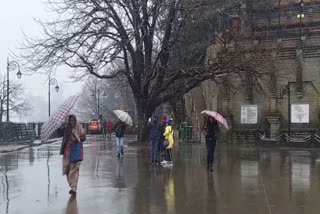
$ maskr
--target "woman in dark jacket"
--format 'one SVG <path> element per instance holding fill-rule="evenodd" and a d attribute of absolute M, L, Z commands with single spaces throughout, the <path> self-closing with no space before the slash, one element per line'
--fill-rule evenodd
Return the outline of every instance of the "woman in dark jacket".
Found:
<path fill-rule="evenodd" d="M 213 171 L 214 152 L 215 152 L 217 137 L 220 130 L 217 122 L 214 118 L 209 116 L 208 119 L 207 123 L 205 124 L 204 131 L 206 139 L 207 155 L 207 170 Z"/>

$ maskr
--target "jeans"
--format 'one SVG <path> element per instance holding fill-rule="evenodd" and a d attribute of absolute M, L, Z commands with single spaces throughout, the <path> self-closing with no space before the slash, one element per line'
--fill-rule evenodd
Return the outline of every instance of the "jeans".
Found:
<path fill-rule="evenodd" d="M 212 141 L 207 141 L 206 146 L 207 144 L 207 167 L 209 168 L 213 166 L 214 156 L 214 154 L 216 146 L 216 140 L 210 140 Z"/>
<path fill-rule="evenodd" d="M 172 149 L 166 149 L 165 153 L 166 151 L 166 159 L 165 157 L 166 161 L 172 162 Z"/>
<path fill-rule="evenodd" d="M 159 140 L 155 139 L 151 139 L 150 141 L 151 147 L 151 156 L 152 162 L 158 161 L 159 153 Z"/>
<path fill-rule="evenodd" d="M 122 154 L 124 154 L 123 145 L 124 138 L 122 137 L 116 137 L 117 151 L 118 156 L 120 154 L 124 155 Z"/>

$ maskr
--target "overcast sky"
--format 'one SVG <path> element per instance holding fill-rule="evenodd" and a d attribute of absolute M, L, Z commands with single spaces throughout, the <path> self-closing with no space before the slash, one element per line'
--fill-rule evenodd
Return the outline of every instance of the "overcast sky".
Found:
<path fill-rule="evenodd" d="M 46 11 L 45 6 L 41 0 L 5 0 L 1 2 L 0 24 L 1 28 L 0 45 L 0 75 L 6 75 L 6 64 L 7 56 L 12 52 L 16 52 L 19 44 L 24 39 L 23 32 L 29 35 L 39 35 L 40 31 L 39 27 L 35 22 L 33 18 L 42 19 L 52 19 L 54 14 L 50 14 Z M 15 117 L 15 120 L 32 121 L 42 121 L 47 119 L 48 111 L 48 85 L 46 81 L 48 76 L 35 75 L 31 76 L 25 76 L 19 81 L 24 84 L 26 97 L 32 101 L 33 111 L 30 116 L 21 118 Z M 71 83 L 71 81 L 68 77 L 68 71 L 64 69 L 59 70 L 55 77 L 59 82 L 60 90 L 58 94 L 55 91 L 53 86 L 51 99 L 52 103 L 51 108 L 53 112 L 60 103 L 69 96 L 80 93 L 82 83 Z M 9 79 L 18 81 L 15 72 L 10 72 L 11 78 Z"/>

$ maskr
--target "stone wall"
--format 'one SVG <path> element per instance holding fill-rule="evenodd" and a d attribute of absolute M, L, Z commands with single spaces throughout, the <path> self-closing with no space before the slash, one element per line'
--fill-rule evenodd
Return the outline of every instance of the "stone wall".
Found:
<path fill-rule="evenodd" d="M 239 87 L 234 93 L 228 93 L 213 81 L 206 81 L 199 87 L 195 89 L 184 97 L 192 106 L 186 106 L 188 116 L 192 117 L 194 123 L 202 123 L 200 112 L 205 109 L 215 110 L 223 114 L 228 120 L 233 132 L 240 130 L 262 130 L 271 137 L 275 137 L 282 131 L 288 130 L 288 94 L 286 90 L 290 86 L 290 94 L 291 104 L 309 104 L 309 123 L 303 124 L 291 124 L 291 130 L 318 130 L 319 125 L 320 107 L 319 101 L 320 83 L 320 45 L 320 37 L 314 36 L 310 36 L 301 41 L 297 39 L 281 39 L 270 41 L 260 41 L 259 44 L 254 40 L 243 43 L 242 46 L 247 47 L 254 45 L 262 45 L 271 46 L 275 47 L 271 54 L 274 59 L 265 65 L 270 72 L 269 76 L 265 77 L 256 84 L 252 86 L 252 97 L 248 97 L 247 88 L 246 83 L 235 79 Z M 241 105 L 252 104 L 258 106 L 258 123 L 250 125 L 241 124 Z M 208 58 L 215 58 L 221 49 L 220 44 L 211 44 L 208 50 Z"/>

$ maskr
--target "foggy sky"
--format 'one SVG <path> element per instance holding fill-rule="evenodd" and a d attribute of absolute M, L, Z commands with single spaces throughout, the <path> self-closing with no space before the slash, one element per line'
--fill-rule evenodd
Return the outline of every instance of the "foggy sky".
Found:
<path fill-rule="evenodd" d="M 1 28 L 0 45 L 0 75 L 6 75 L 6 66 L 7 56 L 12 52 L 17 52 L 19 47 L 19 43 L 23 42 L 24 37 L 23 32 L 30 36 L 39 36 L 40 32 L 40 28 L 34 20 L 34 18 L 39 19 L 51 20 L 55 16 L 46 10 L 42 0 L 2 0 L 1 4 L 0 23 Z M 20 117 L 12 117 L 13 120 L 32 121 L 43 121 L 47 119 L 48 111 L 48 85 L 46 81 L 48 77 L 43 75 L 38 75 L 28 76 L 24 75 L 20 81 L 24 85 L 26 98 L 30 100 L 33 107 L 32 115 Z M 60 90 L 57 95 L 54 89 L 54 85 L 52 88 L 51 105 L 52 113 L 56 108 L 57 106 L 63 102 L 63 100 L 72 95 L 81 93 L 81 87 L 82 83 L 71 83 L 71 81 L 68 77 L 68 71 L 61 68 L 54 77 L 59 81 Z M 10 73 L 10 79 L 18 81 L 16 75 L 16 71 Z M 23 67 L 21 71 L 23 74 Z"/>

